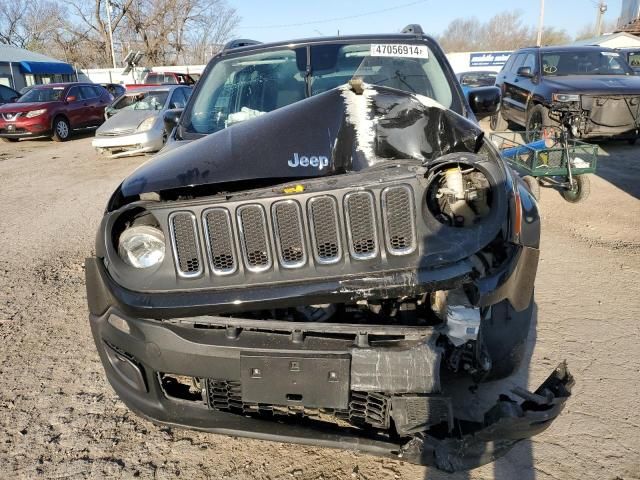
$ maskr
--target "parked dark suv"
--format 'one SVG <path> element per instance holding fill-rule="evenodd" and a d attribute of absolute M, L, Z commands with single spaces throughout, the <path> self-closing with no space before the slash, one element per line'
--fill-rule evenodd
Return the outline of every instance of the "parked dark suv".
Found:
<path fill-rule="evenodd" d="M 82 83 L 61 83 L 34 86 L 14 103 L 7 104 L 0 106 L 0 137 L 5 141 L 17 141 L 22 138 L 28 138 L 50 136 L 56 141 L 66 141 L 71 134 L 72 130 L 98 126 L 104 122 L 104 109 L 113 99 L 112 95 L 99 85 Z"/>
<path fill-rule="evenodd" d="M 554 124 L 548 115 L 548 108 L 553 103 L 563 103 L 580 116 L 572 134 L 583 139 L 615 137 L 626 138 L 633 142 L 640 134 L 640 77 L 635 75 L 623 55 L 618 51 L 595 46 L 578 46 L 574 47 L 538 47 L 521 49 L 512 54 L 497 78 L 496 84 L 502 90 L 502 107 L 500 113 L 492 118 L 491 127 L 498 130 L 506 129 L 508 121 L 527 129 L 531 140 L 541 128 Z"/>
<path fill-rule="evenodd" d="M 85 262 L 91 330 L 108 379 L 122 400 L 133 410 L 157 422 L 225 434 L 360 450 L 452 471 L 470 469 L 503 455 L 517 442 L 543 431 L 561 413 L 573 379 L 562 365 L 533 394 L 506 381 L 494 385 L 505 394 L 481 400 L 483 381 L 503 379 L 515 371 L 524 357 L 534 307 L 533 286 L 538 262 L 540 227 L 536 203 L 524 184 L 512 173 L 474 119 L 496 112 L 500 92 L 493 86 L 470 89 L 467 101 L 439 45 L 414 26 L 402 34 L 332 37 L 225 49 L 210 62 L 171 135 L 172 144 L 122 182 L 110 199 L 97 236 L 96 255 Z"/>

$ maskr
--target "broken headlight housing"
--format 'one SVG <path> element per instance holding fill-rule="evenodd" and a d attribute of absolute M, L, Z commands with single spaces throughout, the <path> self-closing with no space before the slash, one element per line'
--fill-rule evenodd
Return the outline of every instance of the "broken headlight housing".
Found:
<path fill-rule="evenodd" d="M 124 230 L 120 235 L 118 243 L 118 252 L 123 261 L 129 265 L 136 268 L 150 268 L 162 262 L 165 255 L 165 238 L 163 232 L 159 229 L 145 224 L 140 226 L 133 226 Z"/>
<path fill-rule="evenodd" d="M 579 102 L 580 100 L 580 95 L 576 94 L 556 93 L 555 92 L 552 96 L 552 100 L 555 102 L 567 103 L 574 102 Z"/>

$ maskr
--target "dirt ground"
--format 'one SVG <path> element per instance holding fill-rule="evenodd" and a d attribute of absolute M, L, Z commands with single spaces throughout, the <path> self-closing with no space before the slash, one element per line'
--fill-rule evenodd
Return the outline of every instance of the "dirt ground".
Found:
<path fill-rule="evenodd" d="M 89 330 L 82 263 L 94 248 L 94 236 L 107 199 L 122 178 L 147 159 L 142 157 L 114 160 L 99 158 L 90 147 L 90 135 L 61 144 L 40 140 L 0 145 L 0 478 L 135 478 L 246 479 L 516 479 L 520 480 L 579 479 L 640 479 L 640 345 L 640 148 L 620 143 L 602 143 L 599 173 L 591 178 L 592 196 L 583 204 L 574 205 L 564 202 L 556 191 L 543 190 L 541 204 L 543 219 L 542 257 L 537 280 L 536 343 L 530 367 L 522 372 L 519 380 L 534 388 L 565 358 L 576 380 L 574 393 L 561 417 L 544 434 L 518 446 L 494 464 L 463 474 L 449 475 L 400 462 L 350 452 L 235 438 L 157 427 L 129 412 L 117 398 L 105 379 Z"/>

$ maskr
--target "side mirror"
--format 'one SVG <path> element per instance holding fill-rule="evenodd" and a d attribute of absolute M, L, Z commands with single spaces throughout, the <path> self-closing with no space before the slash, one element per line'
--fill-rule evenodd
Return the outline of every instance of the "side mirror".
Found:
<path fill-rule="evenodd" d="M 68 96 L 67 95 L 66 102 L 71 103 L 69 102 L 73 102 L 77 100 L 77 97 L 72 95 Z"/>
<path fill-rule="evenodd" d="M 19 97 L 20 96 L 16 96 L 9 98 L 8 102 L 11 103 L 13 103 L 17 101 Z"/>
<path fill-rule="evenodd" d="M 517 71 L 517 75 L 522 77 L 531 78 L 534 76 L 531 67 L 526 67 L 522 66 L 524 67 L 519 67 Z"/>
<path fill-rule="evenodd" d="M 470 107 L 478 120 L 488 117 L 496 113 L 499 109 L 501 101 L 501 93 L 500 88 L 493 86 L 486 86 L 469 89 L 467 95 Z"/>
<path fill-rule="evenodd" d="M 183 110 L 182 108 L 177 108 L 168 110 L 164 113 L 163 119 L 165 132 L 169 135 L 178 124 Z"/>
<path fill-rule="evenodd" d="M 116 109 L 111 106 L 107 106 L 106 108 L 105 106 L 105 116 L 107 119 L 114 115 L 117 111 Z"/>

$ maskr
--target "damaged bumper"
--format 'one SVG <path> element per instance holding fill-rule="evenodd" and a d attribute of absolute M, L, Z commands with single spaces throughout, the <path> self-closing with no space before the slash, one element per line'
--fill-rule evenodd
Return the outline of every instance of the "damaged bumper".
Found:
<path fill-rule="evenodd" d="M 583 115 L 578 126 L 579 136 L 584 139 L 613 137 L 624 138 L 640 138 L 640 95 L 582 95 L 581 100 L 581 107 Z"/>
<path fill-rule="evenodd" d="M 437 329 L 429 326 L 376 325 L 252 320 L 213 315 L 180 317 L 176 294 L 135 297 L 118 290 L 99 261 L 89 258 L 86 267 L 92 333 L 109 381 L 129 409 L 154 422 L 223 434 L 355 450 L 452 471 L 470 469 L 489 462 L 506 453 L 517 442 L 541 432 L 558 416 L 571 392 L 572 378 L 562 366 L 533 394 L 523 390 L 505 391 L 493 408 L 488 409 L 482 418 L 469 419 L 467 411 L 458 416 L 455 405 L 475 402 L 475 394 L 466 389 L 462 402 L 447 390 L 448 378 L 441 377 L 443 354 Z M 537 261 L 537 250 L 523 247 L 505 269 L 479 286 L 482 301 L 493 302 L 527 286 L 518 272 L 527 272 L 527 262 Z M 530 314 L 530 310 L 519 312 L 508 306 L 506 316 L 513 319 Z M 165 320 L 148 319 L 145 313 L 160 308 Z M 372 278 L 359 280 L 371 286 Z M 193 303 L 193 291 L 185 301 Z M 136 298 L 139 303 L 132 309 L 131 302 Z"/>

